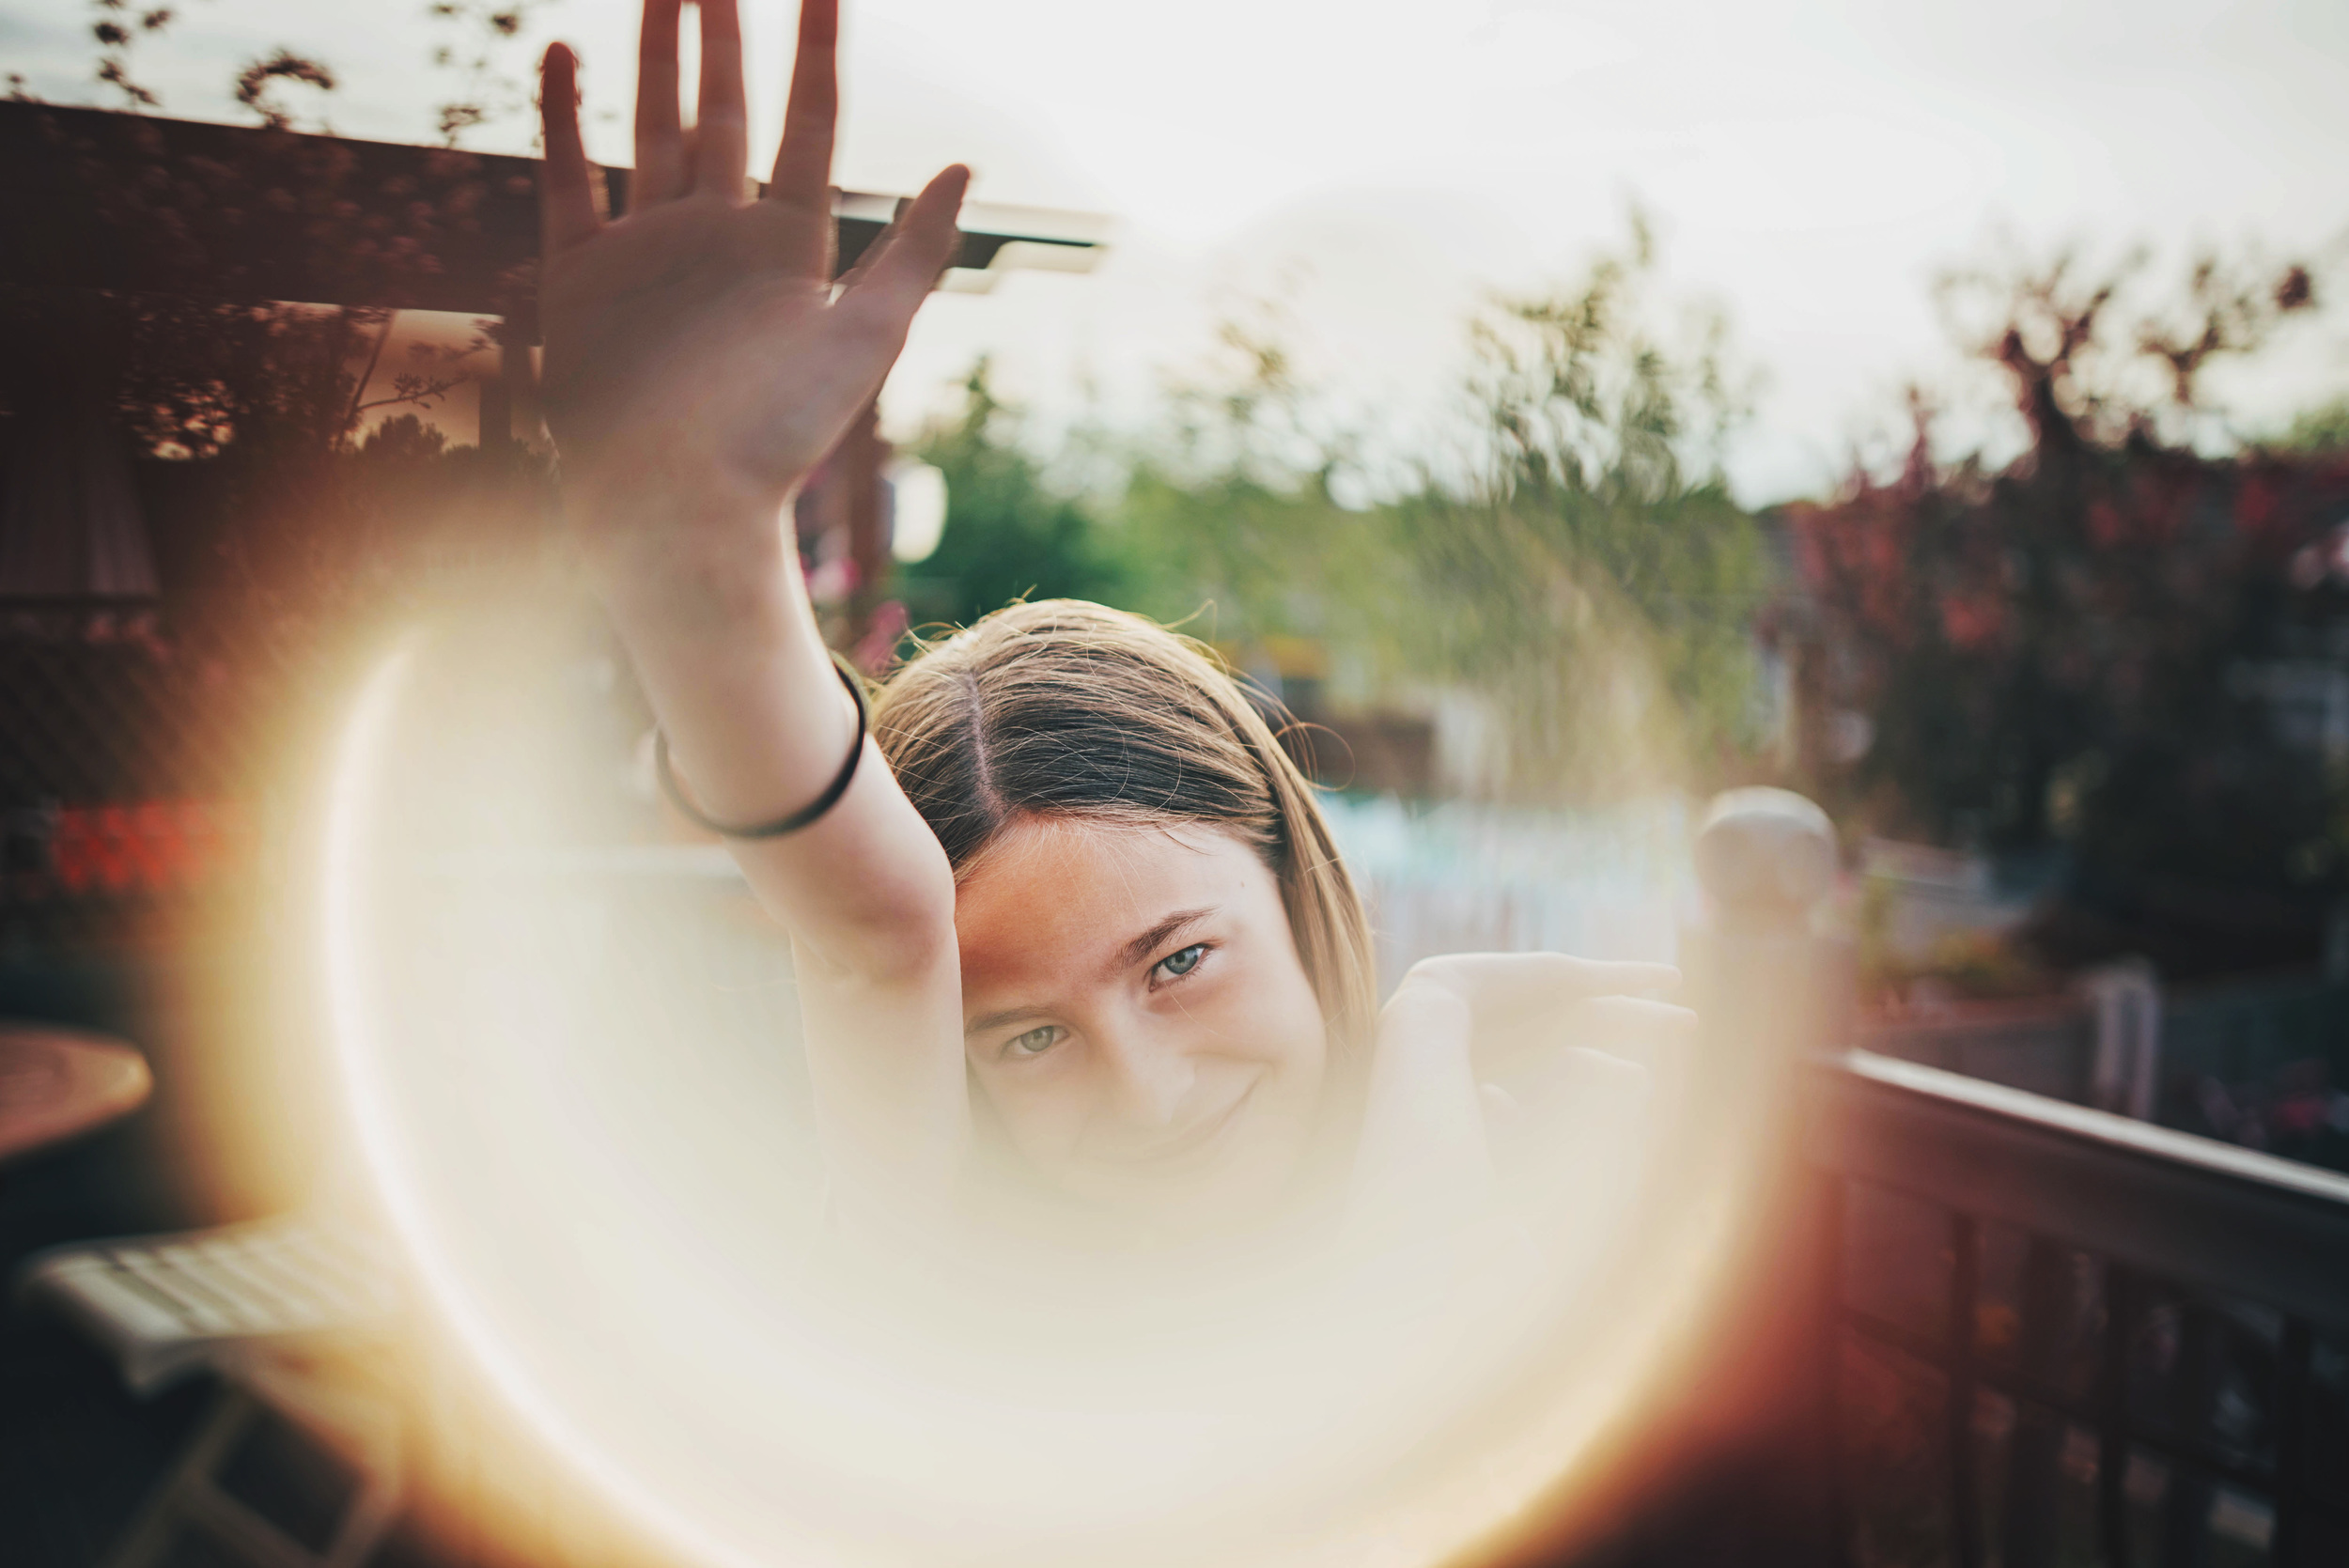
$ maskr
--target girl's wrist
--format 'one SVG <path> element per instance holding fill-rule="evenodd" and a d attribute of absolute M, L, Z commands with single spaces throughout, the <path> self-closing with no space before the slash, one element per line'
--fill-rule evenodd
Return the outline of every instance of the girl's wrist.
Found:
<path fill-rule="evenodd" d="M 580 545 L 590 585 L 617 619 L 658 626 L 672 623 L 680 631 L 723 635 L 784 613 L 798 588 L 796 546 L 786 503 L 710 487 L 692 491 L 630 492 L 565 485 L 565 509 Z"/>
<path fill-rule="evenodd" d="M 690 649 L 721 646 L 750 652 L 787 635 L 797 597 L 801 597 L 796 558 L 783 549 L 699 549 L 606 561 L 591 571 L 595 590 L 626 642 L 642 654 L 662 648 Z"/>
<path fill-rule="evenodd" d="M 695 709 L 707 704 L 733 711 L 762 706 L 779 673 L 798 662 L 821 659 L 822 641 L 797 581 L 797 561 L 777 561 L 756 569 L 736 562 L 693 570 L 672 561 L 599 587 L 607 615 L 666 723 L 687 723 L 684 714 L 668 711 L 673 703 Z"/>

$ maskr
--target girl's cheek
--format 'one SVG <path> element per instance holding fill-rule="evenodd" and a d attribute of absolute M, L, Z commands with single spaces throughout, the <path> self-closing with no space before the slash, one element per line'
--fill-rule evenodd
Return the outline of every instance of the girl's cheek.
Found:
<path fill-rule="evenodd" d="M 988 1086 L 1000 1116 L 1012 1130 L 1016 1141 L 1032 1151 L 1057 1151 L 1074 1147 L 1085 1121 L 1081 1086 L 1071 1074 L 999 1072 Z"/>
<path fill-rule="evenodd" d="M 1285 1008 L 1262 987 L 1253 988 L 1236 983 L 1188 1004 L 1189 1017 L 1204 1035 L 1222 1044 L 1223 1050 L 1251 1059 L 1277 1060 L 1293 1054 L 1289 1041 L 1296 1031 Z"/>

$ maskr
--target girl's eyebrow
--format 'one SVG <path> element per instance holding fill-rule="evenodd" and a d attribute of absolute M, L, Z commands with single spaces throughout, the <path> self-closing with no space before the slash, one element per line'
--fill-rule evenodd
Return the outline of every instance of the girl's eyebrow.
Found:
<path fill-rule="evenodd" d="M 1216 912 L 1210 906 L 1173 913 L 1127 943 L 1112 967 L 1112 971 L 1132 966 L 1184 930 Z"/>
<path fill-rule="evenodd" d="M 1217 912 L 1215 906 L 1176 911 L 1126 943 L 1106 971 L 1114 974 L 1137 963 L 1181 932 Z M 965 1025 L 966 1037 L 976 1036 L 1013 1023 L 1048 1018 L 1048 1011 L 1027 1004 L 977 1016 Z"/>
<path fill-rule="evenodd" d="M 965 1037 L 980 1035 L 1011 1023 L 1043 1018 L 1047 1015 L 1040 1009 L 1029 1006 L 1020 1006 L 983 1015 L 972 1019 L 966 1025 Z"/>

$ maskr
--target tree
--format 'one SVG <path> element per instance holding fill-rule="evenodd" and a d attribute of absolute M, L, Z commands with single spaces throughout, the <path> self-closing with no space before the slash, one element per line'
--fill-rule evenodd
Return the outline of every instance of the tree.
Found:
<path fill-rule="evenodd" d="M 1793 511 L 1805 602 L 1788 607 L 1789 642 L 1803 665 L 1811 784 L 1854 819 L 1879 831 L 2023 848 L 2068 843 L 2076 862 L 2071 935 L 2049 940 L 2063 957 L 2136 945 L 2176 968 L 2310 952 L 2318 911 L 2341 885 L 2341 810 L 2323 746 L 2279 723 L 2291 685 L 2320 667 L 2346 604 L 2327 553 L 2349 490 L 2349 463 L 2249 451 L 2212 458 L 2189 443 L 2224 427 L 2201 378 L 2214 362 L 2256 351 L 2283 320 L 2314 306 L 2311 276 L 2297 264 L 2265 272 L 2206 257 L 2170 296 L 2147 301 L 2131 289 L 2136 265 L 2095 276 L 2064 256 L 2044 266 L 1961 277 L 1971 347 L 2001 371 L 2030 443 L 2020 459 L 1996 470 L 1979 457 L 1937 460 L 1932 407 L 1917 396 L 1908 459 L 1890 480 L 1857 473 L 1834 502 Z"/>
<path fill-rule="evenodd" d="M 2342 396 L 2297 414 L 2273 446 L 2280 451 L 2313 455 L 2349 451 L 2349 396 Z"/>
<path fill-rule="evenodd" d="M 1764 565 L 1752 520 L 1731 499 L 1718 465 L 1722 441 L 1742 411 L 1724 367 L 1725 327 L 1709 317 L 1677 332 L 1659 321 L 1654 246 L 1638 222 L 1627 253 L 1598 257 L 1579 285 L 1552 295 L 1498 299 L 1473 328 L 1477 447 L 1465 483 L 1428 481 L 1392 508 L 1411 613 L 1396 614 L 1424 663 L 1493 692 L 1508 723 L 1507 789 L 1528 800 L 1591 799 L 1716 774 L 1754 739 L 1749 618 L 1762 592 Z"/>
<path fill-rule="evenodd" d="M 989 384 L 989 365 L 981 359 L 964 383 L 964 405 L 958 415 L 931 428 L 911 448 L 917 456 L 940 469 L 946 480 L 947 514 L 937 549 L 902 584 L 910 609 L 917 615 L 965 624 L 1017 599 L 1065 597 L 1117 600 L 1122 584 L 1117 567 L 1101 549 L 1096 525 L 1081 502 L 1048 487 L 1039 465 L 1019 444 L 1017 413 L 997 398 Z"/>
<path fill-rule="evenodd" d="M 90 223 L 50 237 L 60 250 L 86 243 L 126 264 L 133 287 L 0 291 L 0 444 L 24 447 L 60 415 L 108 419 L 128 438 L 163 588 L 163 658 L 192 730 L 240 731 L 329 687 L 341 657 L 382 619 L 444 601 L 451 590 L 535 562 L 551 515 L 547 466 L 521 452 L 450 449 L 417 419 L 396 417 L 362 441 L 369 421 L 392 410 L 434 408 L 470 378 L 499 325 L 486 320 L 459 349 L 413 349 L 404 363 L 381 364 L 396 305 L 412 301 L 480 230 L 490 177 L 481 158 L 453 150 L 371 161 L 363 147 L 298 131 L 290 88 L 331 101 L 338 80 L 326 66 L 281 49 L 244 67 L 231 89 L 260 129 L 231 133 L 160 125 L 140 114 L 32 111 L 51 183 L 87 200 Z M 100 77 L 139 112 L 163 105 L 131 70 L 130 49 L 170 34 L 170 11 L 130 12 L 100 0 Z M 368 305 L 328 306 L 266 302 L 293 279 L 323 275 Z M 63 409 L 57 388 L 78 388 L 74 410 Z"/>
<path fill-rule="evenodd" d="M 1378 601 L 1374 586 L 1393 553 L 1384 517 L 1377 508 L 1344 508 L 1333 496 L 1333 483 L 1352 458 L 1348 433 L 1315 426 L 1312 390 L 1297 380 L 1277 307 L 1267 304 L 1219 328 L 1216 356 L 1204 374 L 1170 385 L 1166 427 L 1116 449 L 1121 477 L 1106 511 L 1106 546 L 1115 551 L 1134 606 L 1162 620 L 1193 622 L 1200 635 L 1240 647 L 1268 637 L 1300 636 L 1356 645 L 1365 643 L 1358 618 Z"/>
<path fill-rule="evenodd" d="M 1600 257 L 1578 286 L 1550 296 L 1499 300 L 1471 327 L 1462 457 L 1378 495 L 1361 459 L 1361 439 L 1320 413 L 1314 389 L 1299 380 L 1275 309 L 1225 324 L 1210 371 L 1173 388 L 1166 428 L 1107 448 L 1118 482 L 1104 487 L 1093 558 L 1112 557 L 1124 602 L 1248 654 L 1275 639 L 1307 638 L 1357 674 L 1352 683 L 1413 705 L 1476 694 L 1501 722 L 1500 791 L 1527 803 L 1582 801 L 1743 772 L 1754 728 L 1750 613 L 1761 598 L 1763 561 L 1752 520 L 1728 497 L 1717 458 L 1739 408 L 1723 368 L 1725 329 L 1708 316 L 1679 331 L 1659 301 L 1652 246 L 1639 233 L 1626 256 Z"/>
<path fill-rule="evenodd" d="M 534 15 L 551 0 L 432 0 L 426 9 L 441 39 L 432 51 L 432 66 L 455 78 L 451 97 L 435 107 L 435 128 L 444 147 L 455 148 L 469 132 L 528 109 L 531 104 L 527 66 L 512 57 Z"/>

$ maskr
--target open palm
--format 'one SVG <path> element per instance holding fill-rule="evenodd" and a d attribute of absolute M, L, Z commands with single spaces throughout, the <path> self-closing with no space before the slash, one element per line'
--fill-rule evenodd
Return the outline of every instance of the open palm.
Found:
<path fill-rule="evenodd" d="M 646 0 L 635 124 L 637 162 L 625 217 L 601 219 L 579 130 L 576 57 L 562 44 L 547 51 L 542 82 L 546 152 L 540 300 L 545 408 L 569 478 L 584 478 L 607 497 L 645 499 L 646 507 L 601 506 L 588 525 L 590 553 L 611 557 L 727 541 L 694 537 L 694 528 L 741 527 L 742 507 L 708 508 L 707 523 L 674 498 L 712 492 L 779 506 L 877 393 L 917 310 L 957 244 L 956 217 L 968 176 L 958 165 L 937 176 L 835 292 L 830 175 L 836 112 L 837 0 L 804 0 L 783 142 L 763 200 L 747 186 L 747 120 L 738 0 L 699 0 L 703 61 L 695 125 L 684 128 L 679 112 L 679 0 Z"/>

